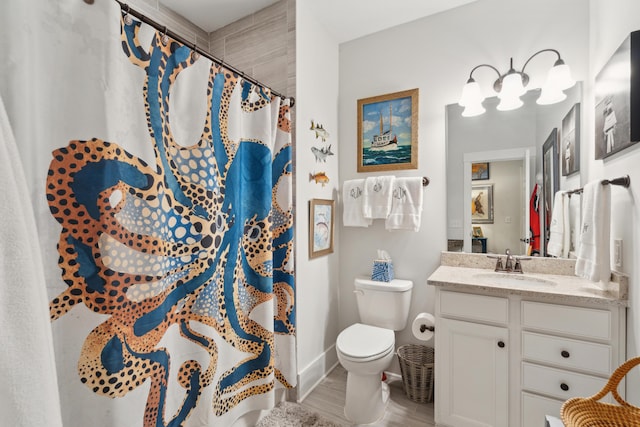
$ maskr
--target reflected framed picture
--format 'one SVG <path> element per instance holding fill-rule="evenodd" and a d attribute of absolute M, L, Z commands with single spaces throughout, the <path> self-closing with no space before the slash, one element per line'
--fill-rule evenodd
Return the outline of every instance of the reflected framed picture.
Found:
<path fill-rule="evenodd" d="M 334 239 L 334 231 L 335 201 L 323 199 L 310 199 L 309 230 L 309 259 L 333 253 Z"/>
<path fill-rule="evenodd" d="M 383 171 L 409 169 L 418 169 L 418 102 L 419 89 L 409 90 L 361 99 L 357 101 L 358 109 L 357 128 L 358 172 Z"/>
<path fill-rule="evenodd" d="M 489 179 L 489 162 L 484 162 L 482 163 L 472 163 L 472 180 L 485 180 Z"/>
<path fill-rule="evenodd" d="M 550 235 L 550 229 L 551 215 L 553 207 L 553 201 L 555 194 L 559 189 L 558 144 L 558 133 L 557 128 L 554 128 L 543 145 L 542 152 L 542 158 L 543 180 L 542 186 L 543 190 L 543 207 L 542 211 L 544 216 L 543 225 L 543 234 L 544 238 L 541 250 L 542 256 L 547 256 L 547 245 Z"/>
<path fill-rule="evenodd" d="M 482 229 L 480 226 L 473 226 L 473 237 L 476 238 L 480 238 L 484 237 Z"/>
<path fill-rule="evenodd" d="M 562 121 L 561 132 L 561 143 L 560 152 L 562 176 L 567 176 L 579 171 L 580 167 L 580 104 L 575 104 L 565 116 Z"/>
<path fill-rule="evenodd" d="M 472 185 L 471 203 L 472 221 L 473 224 L 489 223 L 494 223 L 493 202 L 493 184 L 488 184 L 486 185 Z"/>

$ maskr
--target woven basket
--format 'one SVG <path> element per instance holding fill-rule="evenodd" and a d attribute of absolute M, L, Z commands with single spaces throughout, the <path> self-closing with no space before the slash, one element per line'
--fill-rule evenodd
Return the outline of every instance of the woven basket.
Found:
<path fill-rule="evenodd" d="M 640 356 L 629 360 L 616 369 L 600 392 L 593 396 L 586 398 L 577 397 L 566 400 L 561 409 L 561 418 L 566 427 L 640 427 L 640 408 L 631 405 L 622 399 L 616 390 L 622 378 L 634 367 L 640 363 Z M 600 402 L 598 401 L 610 392 L 619 405 Z"/>
<path fill-rule="evenodd" d="M 434 375 L 434 349 L 430 347 L 419 345 L 410 344 L 399 347 L 397 351 L 405 394 L 412 400 L 419 403 L 431 402 L 433 399 Z"/>

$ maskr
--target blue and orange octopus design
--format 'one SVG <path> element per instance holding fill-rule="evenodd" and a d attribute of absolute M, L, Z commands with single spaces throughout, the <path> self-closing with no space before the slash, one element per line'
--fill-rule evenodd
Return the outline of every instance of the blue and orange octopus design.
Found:
<path fill-rule="evenodd" d="M 277 141 L 231 140 L 228 134 L 228 111 L 233 90 L 241 90 L 241 108 L 246 114 L 273 107 L 271 91 L 255 86 L 216 63 L 211 66 L 207 90 L 208 111 L 199 143 L 189 147 L 179 146 L 173 138 L 169 126 L 169 91 L 180 73 L 198 60 L 190 48 L 156 33 L 147 52 L 139 43 L 140 22 L 121 19 L 122 48 L 132 63 L 146 70 L 144 93 L 146 115 L 156 163 L 150 166 L 115 143 L 96 139 L 72 142 L 53 152 L 47 179 L 46 193 L 51 213 L 62 227 L 58 244 L 59 262 L 67 288 L 49 303 L 52 322 L 80 303 L 96 313 L 110 316 L 87 335 L 78 362 L 79 379 L 94 393 L 114 398 L 122 397 L 149 380 L 150 386 L 143 421 L 144 427 L 181 426 L 197 404 L 203 389 L 213 384 L 220 354 L 213 338 L 197 331 L 194 322 L 212 327 L 223 340 L 249 356 L 219 376 L 211 404 L 214 415 L 224 414 L 248 397 L 270 391 L 278 380 L 286 387 L 293 386 L 275 366 L 274 334 L 295 335 L 295 290 L 293 266 L 293 217 L 291 205 L 280 206 L 277 195 L 292 179 L 289 108 L 286 101 L 279 107 Z M 164 414 L 171 360 L 169 351 L 158 344 L 172 325 L 178 326 L 181 337 L 202 349 L 209 361 L 207 367 L 195 360 L 184 361 L 178 369 L 178 382 L 184 390 L 184 399 L 175 414 Z M 273 305 L 273 331 L 251 318 L 253 309 L 266 302 Z"/>

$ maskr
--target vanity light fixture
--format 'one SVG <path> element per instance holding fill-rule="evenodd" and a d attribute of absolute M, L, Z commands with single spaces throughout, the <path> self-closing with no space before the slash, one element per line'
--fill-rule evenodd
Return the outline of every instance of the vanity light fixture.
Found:
<path fill-rule="evenodd" d="M 463 89 L 459 104 L 465 108 L 461 116 L 468 117 L 480 115 L 486 111 L 482 104 L 485 99 L 479 85 L 472 76 L 477 68 L 486 67 L 493 69 L 498 75 L 498 79 L 494 82 L 493 87 L 500 101 L 497 107 L 501 112 L 516 109 L 524 104 L 520 98 L 527 92 L 526 88 L 529 82 L 529 77 L 525 72 L 525 68 L 534 57 L 544 52 L 552 52 L 557 55 L 557 59 L 547 75 L 547 79 L 536 102 L 541 105 L 553 104 L 565 100 L 567 95 L 563 92 L 577 83 L 571 77 L 569 68 L 562 59 L 558 51 L 554 49 L 542 49 L 529 57 L 520 71 L 516 71 L 513 66 L 513 58 L 510 59 L 510 68 L 505 74 L 501 74 L 499 70 L 490 64 L 481 64 L 474 67 L 471 71 L 468 80 Z"/>

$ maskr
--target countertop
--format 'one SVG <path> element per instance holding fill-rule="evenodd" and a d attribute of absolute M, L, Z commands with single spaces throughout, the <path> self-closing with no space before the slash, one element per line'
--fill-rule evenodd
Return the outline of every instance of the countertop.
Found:
<path fill-rule="evenodd" d="M 527 264 L 523 262 L 524 274 L 516 273 L 498 273 L 486 264 L 479 268 L 478 264 L 484 264 L 484 259 L 477 257 L 477 254 L 456 254 L 445 252 L 442 258 L 442 263 L 426 281 L 430 285 L 455 290 L 496 295 L 506 295 L 513 294 L 527 296 L 533 296 L 540 299 L 561 303 L 586 303 L 608 305 L 627 306 L 628 277 L 619 273 L 612 274 L 612 281 L 606 284 L 596 283 L 569 273 L 570 269 L 566 268 L 557 269 L 557 260 L 550 260 L 549 268 L 550 272 L 561 274 L 551 274 L 541 273 L 544 269 L 545 259 L 535 260 L 536 268 L 532 268 L 530 273 L 526 270 Z M 499 280 L 492 280 L 493 276 Z M 526 280 L 517 280 L 519 277 Z"/>

